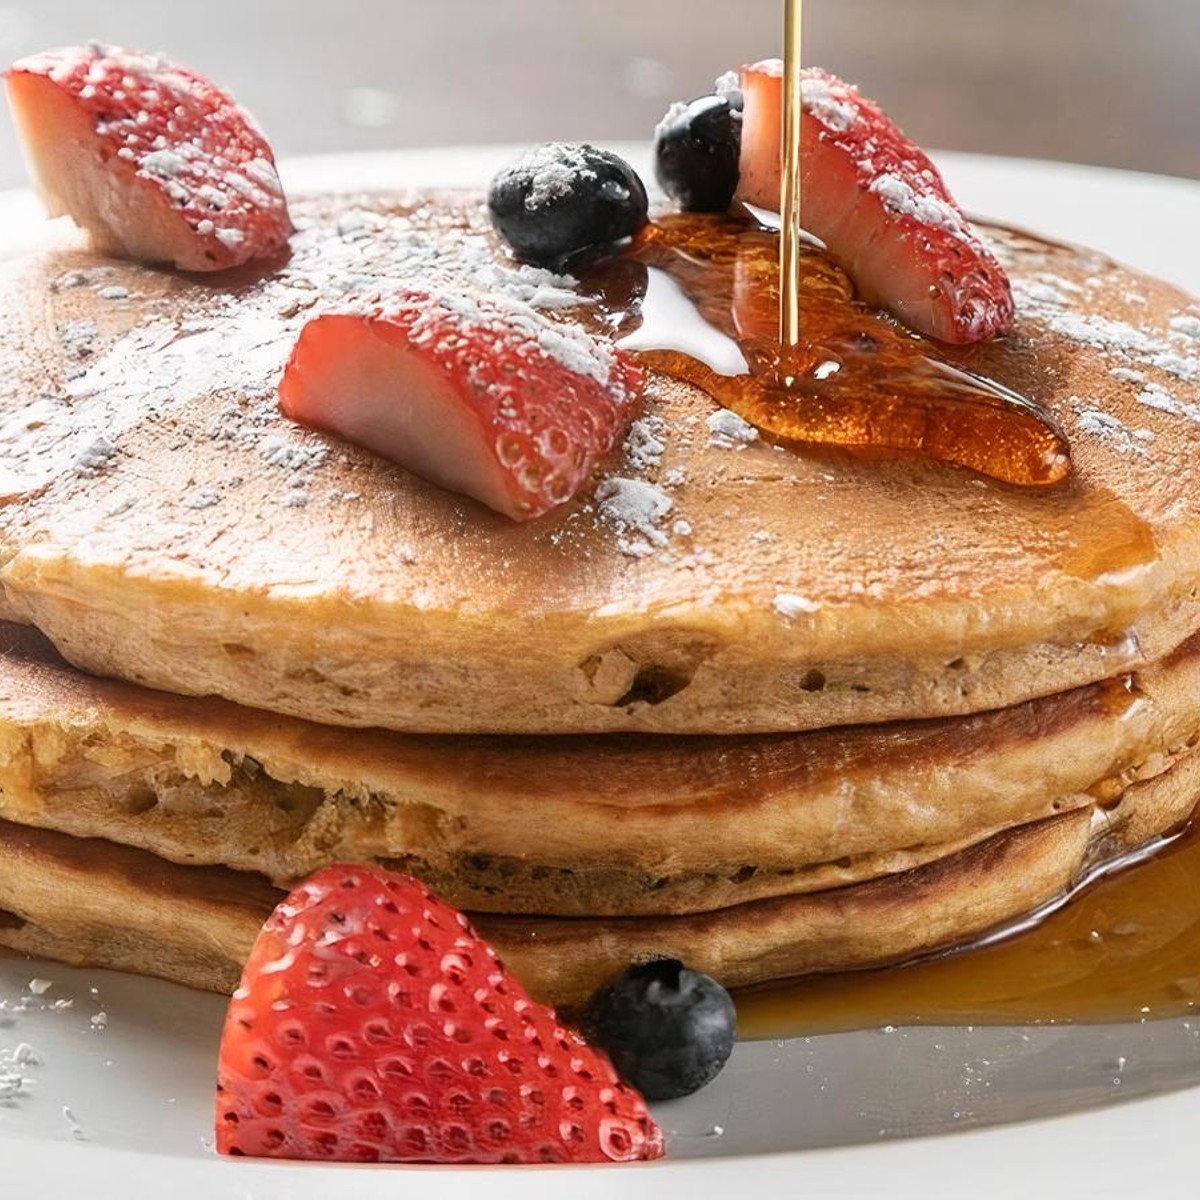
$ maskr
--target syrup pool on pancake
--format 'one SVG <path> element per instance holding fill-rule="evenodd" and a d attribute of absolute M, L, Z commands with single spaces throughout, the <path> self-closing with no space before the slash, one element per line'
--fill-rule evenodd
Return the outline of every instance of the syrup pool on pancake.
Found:
<path fill-rule="evenodd" d="M 725 173 L 720 198 L 729 195 L 758 208 L 777 208 L 787 175 L 781 160 L 784 65 L 773 59 L 720 78 L 713 96 L 671 108 L 656 132 L 656 164 L 660 185 L 696 215 L 662 218 L 640 238 L 637 253 L 675 281 L 665 299 L 649 299 L 647 326 L 621 345 L 638 348 L 652 367 L 695 383 L 775 441 L 890 451 L 916 451 L 1014 483 L 1043 486 L 1061 481 L 1070 470 L 1067 440 L 1047 408 L 947 359 L 945 343 L 967 347 L 1008 333 L 1015 311 L 1005 271 L 952 200 L 932 162 L 875 105 L 850 86 L 816 68 L 802 72 L 803 108 L 798 131 L 805 226 L 819 241 L 803 246 L 795 275 L 802 292 L 794 307 L 803 314 L 802 337 L 790 346 L 779 335 L 778 313 L 789 299 L 780 281 L 778 238 L 747 212 L 713 215 L 714 193 L 702 191 L 699 179 L 715 170 Z"/>
<path fill-rule="evenodd" d="M 781 64 L 767 61 L 744 69 L 739 79 L 723 76 L 714 95 L 672 107 L 656 132 L 658 182 L 692 214 L 662 214 L 653 222 L 626 221 L 629 243 L 614 256 L 604 224 L 573 219 L 595 187 L 611 190 L 610 171 L 589 166 L 590 146 L 543 146 L 500 174 L 491 191 L 492 217 L 518 257 L 536 264 L 573 270 L 590 290 L 618 345 L 653 369 L 692 382 L 776 442 L 923 454 L 1019 484 L 1041 487 L 1061 481 L 1070 470 L 1067 440 L 1049 410 L 951 360 L 943 342 L 967 347 L 1008 332 L 1014 316 L 1012 297 L 1003 269 L 954 204 L 930 160 L 870 100 L 822 71 L 805 71 L 805 109 L 799 128 L 803 143 L 805 213 L 829 249 L 806 246 L 799 273 L 805 336 L 789 347 L 780 340 L 779 237 L 734 199 L 761 204 L 780 193 Z M 631 276 L 630 261 L 644 265 L 644 277 Z"/>

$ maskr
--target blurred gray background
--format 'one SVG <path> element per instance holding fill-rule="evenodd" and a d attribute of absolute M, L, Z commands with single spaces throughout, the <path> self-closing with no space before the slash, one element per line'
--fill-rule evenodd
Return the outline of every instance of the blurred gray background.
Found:
<path fill-rule="evenodd" d="M 646 137 L 669 100 L 706 92 L 714 76 L 727 67 L 779 52 L 782 0 L 25 0 L 0 5 L 0 56 L 6 60 L 53 45 L 95 38 L 166 51 L 228 85 L 260 118 L 280 154 L 489 141 Z M 1200 178 L 1200 0 L 806 0 L 807 60 L 846 76 L 883 103 L 913 137 L 927 146 L 1069 160 Z M 9 123 L 0 121 L 0 187 L 19 183 L 22 175 Z"/>

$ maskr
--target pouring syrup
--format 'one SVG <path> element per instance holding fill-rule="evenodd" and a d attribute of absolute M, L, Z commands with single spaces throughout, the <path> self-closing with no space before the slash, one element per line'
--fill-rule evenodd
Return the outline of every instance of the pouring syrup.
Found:
<path fill-rule="evenodd" d="M 746 212 L 724 216 L 681 215 L 663 218 L 647 227 L 632 246 L 632 257 L 672 277 L 708 324 L 740 349 L 719 365 L 682 343 L 671 321 L 652 329 L 642 327 L 642 308 L 636 301 L 622 311 L 621 288 L 598 287 L 601 310 L 609 313 L 607 323 L 658 372 L 690 382 L 758 428 L 765 439 L 791 447 L 839 447 L 876 454 L 917 453 L 1022 486 L 1043 487 L 1061 482 L 1070 472 L 1069 446 L 1053 414 L 1043 405 L 951 360 L 944 347 L 907 329 L 887 315 L 857 299 L 851 279 L 807 237 L 802 225 L 802 0 L 786 0 L 780 234 L 768 230 Z"/>
<path fill-rule="evenodd" d="M 803 0 L 785 0 L 784 108 L 781 155 L 782 163 L 780 209 L 781 218 L 780 239 L 779 342 L 781 347 L 794 350 L 800 346 L 802 334 L 800 298 L 803 274 L 803 258 L 801 128 L 803 109 L 802 84 Z"/>

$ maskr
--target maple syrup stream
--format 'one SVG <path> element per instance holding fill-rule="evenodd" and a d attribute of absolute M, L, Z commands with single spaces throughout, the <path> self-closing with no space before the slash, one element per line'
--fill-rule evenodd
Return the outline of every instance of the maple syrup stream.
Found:
<path fill-rule="evenodd" d="M 801 296 L 803 228 L 802 217 L 801 123 L 803 110 L 801 69 L 802 65 L 803 0 L 785 0 L 784 112 L 782 125 L 780 218 L 780 250 L 779 344 L 793 351 L 801 345 Z"/>

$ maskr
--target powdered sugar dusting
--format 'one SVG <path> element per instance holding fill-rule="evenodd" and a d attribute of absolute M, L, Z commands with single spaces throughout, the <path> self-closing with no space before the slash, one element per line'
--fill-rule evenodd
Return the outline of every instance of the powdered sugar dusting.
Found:
<path fill-rule="evenodd" d="M 304 322 L 323 312 L 377 312 L 392 297 L 418 285 L 452 298 L 466 321 L 517 330 L 541 354 L 586 379 L 601 382 L 621 405 L 634 398 L 623 388 L 629 374 L 615 369 L 624 359 L 607 339 L 594 337 L 565 315 L 587 303 L 574 277 L 510 262 L 498 256 L 484 212 L 463 206 L 446 208 L 443 218 L 460 226 L 453 238 L 445 238 L 439 212 L 427 233 L 428 210 L 413 219 L 376 200 L 341 205 L 331 216 L 316 218 L 303 209 L 290 260 L 244 295 L 218 289 L 190 300 L 187 320 L 171 319 L 161 304 L 147 302 L 137 310 L 142 320 L 117 340 L 98 338 L 92 321 L 65 320 L 58 333 L 65 351 L 82 364 L 55 395 L 36 397 L 0 418 L 0 494 L 15 495 L 30 491 L 67 472 L 97 474 L 113 464 L 129 426 L 217 394 L 227 393 L 234 401 L 215 410 L 207 431 L 216 445 L 253 450 L 260 445 L 263 467 L 308 477 L 316 473 L 328 456 L 329 440 L 281 419 L 274 400 L 277 382 Z M 57 277 L 55 288 L 89 285 L 129 294 L 124 286 L 138 268 L 72 271 Z M 197 506 L 204 493 L 180 491 L 179 502 Z M 129 504 L 112 506 L 114 516 L 133 510 Z M 340 493 L 321 492 L 328 502 L 339 502 Z"/>
<path fill-rule="evenodd" d="M 19 1101 L 31 1091 L 33 1084 L 33 1079 L 30 1068 L 40 1065 L 40 1059 L 36 1051 L 28 1043 L 20 1042 L 11 1050 L 0 1048 L 0 1109 L 16 1107 Z"/>
<path fill-rule="evenodd" d="M 596 179 L 596 173 L 583 146 L 566 144 L 546 144 L 534 148 L 523 155 L 512 167 L 529 176 L 530 184 L 524 199 L 526 211 L 534 212 L 572 193 L 578 183 Z"/>
<path fill-rule="evenodd" d="M 1121 381 L 1130 383 L 1143 384 L 1147 382 L 1147 377 L 1144 372 L 1125 367 L 1112 367 L 1110 373 L 1113 378 Z"/>
<path fill-rule="evenodd" d="M 1156 438 L 1152 430 L 1142 428 L 1132 430 L 1122 421 L 1110 413 L 1087 407 L 1087 401 L 1073 395 L 1069 402 L 1077 412 L 1077 429 L 1083 434 L 1110 442 L 1120 453 L 1146 455 L 1149 444 Z"/>
<path fill-rule="evenodd" d="M 270 394 L 290 348 L 287 327 L 282 322 L 247 312 L 213 326 L 179 324 L 155 318 L 129 332 L 65 387 L 63 397 L 41 397 L 35 412 L 14 413 L 0 428 L 0 487 L 10 492 L 32 490 L 68 469 L 89 474 L 101 470 L 115 458 L 122 434 L 148 411 L 165 411 L 224 389 L 259 396 Z"/>
<path fill-rule="evenodd" d="M 143 156 L 141 163 L 141 170 L 151 175 L 166 179 L 176 178 L 186 172 L 189 159 L 194 153 L 194 147 L 181 147 L 176 149 L 166 148 L 151 151 Z"/>
<path fill-rule="evenodd" d="M 856 102 L 857 89 L 831 77 L 809 77 L 802 81 L 802 95 L 804 108 L 830 130 L 841 133 L 847 132 L 859 121 L 859 108 Z"/>
<path fill-rule="evenodd" d="M 1109 374 L 1117 381 L 1139 388 L 1138 402 L 1152 409 L 1196 421 L 1200 416 L 1195 405 L 1179 398 L 1170 388 L 1170 379 L 1190 384 L 1200 381 L 1200 356 L 1195 345 L 1194 331 L 1200 328 L 1200 320 L 1190 311 L 1172 315 L 1163 326 L 1136 324 L 1080 307 L 1091 302 L 1094 296 L 1103 294 L 1108 285 L 1101 271 L 1090 277 L 1083 287 L 1044 274 L 1035 279 L 1018 276 L 1014 281 L 1014 292 L 1021 314 L 1042 323 L 1054 333 L 1097 350 L 1110 361 Z M 1101 433 L 1101 425 L 1094 417 L 1084 431 Z M 1151 378 L 1150 370 L 1161 372 L 1160 378 Z M 1127 438 L 1125 449 L 1135 448 Z"/>
<path fill-rule="evenodd" d="M 181 503 L 184 508 L 199 511 L 214 507 L 220 503 L 220 496 L 209 488 L 200 487 L 187 492 L 181 499 Z"/>
<path fill-rule="evenodd" d="M 686 102 L 678 101 L 671 104 L 663 117 L 658 123 L 655 129 L 655 139 L 657 140 L 670 131 L 677 125 L 685 121 L 689 111 L 689 106 Z"/>
<path fill-rule="evenodd" d="M 94 474 L 109 464 L 117 456 L 117 448 L 105 434 L 101 433 L 96 435 L 92 442 L 83 448 L 76 460 L 76 468 L 82 474 Z"/>
<path fill-rule="evenodd" d="M 834 133 L 846 133 L 859 122 L 858 89 L 833 76 L 809 69 L 805 72 L 801 85 L 803 109 Z M 759 61 L 748 68 L 751 72 L 782 79 L 785 69 L 784 60 L 773 58 Z M 723 83 L 730 91 L 741 88 L 740 77 L 731 72 L 717 80 L 717 94 L 722 94 Z"/>
<path fill-rule="evenodd" d="M 459 318 L 461 331 L 491 334 L 507 338 L 515 336 L 537 346 L 541 352 L 574 374 L 592 379 L 610 391 L 616 404 L 627 403 L 633 398 L 624 387 L 618 351 L 611 343 L 597 338 L 579 325 L 551 321 L 526 301 L 509 292 L 489 293 L 485 299 L 470 293 L 447 290 L 436 292 L 435 302 L 453 310 Z M 413 330 L 414 337 L 419 337 L 424 323 L 419 319 Z"/>
<path fill-rule="evenodd" d="M 1180 400 L 1160 384 L 1153 382 L 1148 382 L 1137 395 L 1138 403 L 1156 411 L 1178 416 L 1183 416 L 1200 425 L 1200 407 L 1194 403 Z"/>
<path fill-rule="evenodd" d="M 324 463 L 328 456 L 328 446 L 323 443 L 297 441 L 285 436 L 274 434 L 261 438 L 258 447 L 260 456 L 269 465 L 291 472 L 312 470 Z"/>
<path fill-rule="evenodd" d="M 634 470 L 643 471 L 656 467 L 660 464 L 665 448 L 666 423 L 661 417 L 651 414 L 634 421 L 626 440 L 625 449 L 626 461 Z"/>
<path fill-rule="evenodd" d="M 777 58 L 762 59 L 746 68 L 751 72 L 758 73 L 777 78 L 782 78 L 785 68 L 784 60 Z"/>
<path fill-rule="evenodd" d="M 812 615 L 821 609 L 821 604 L 800 595 L 788 593 L 779 593 L 774 600 L 774 610 L 778 616 L 789 622 L 793 622 L 805 615 Z"/>
<path fill-rule="evenodd" d="M 929 189 L 920 191 L 909 182 L 895 174 L 881 174 L 871 181 L 868 190 L 880 196 L 886 209 L 895 215 L 909 217 L 923 224 L 949 232 L 958 237 L 967 236 L 966 225 L 961 215 L 954 207 L 936 194 L 931 185 Z"/>
<path fill-rule="evenodd" d="M 18 1109 L 35 1096 L 38 1080 L 38 1068 L 44 1065 L 42 1053 L 27 1040 L 17 1039 L 14 1043 L 0 1047 L 0 1123 L 5 1110 Z M 0 997 L 0 1027 L 19 1026 L 30 1015 L 70 1013 L 75 1007 L 75 998 L 54 995 L 54 980 L 33 977 L 13 998 Z M 92 988 L 92 998 L 96 1006 L 100 1005 L 99 992 Z"/>
<path fill-rule="evenodd" d="M 728 101 L 733 102 L 740 100 L 742 94 L 740 73 L 731 69 L 716 78 L 713 88 L 714 94 Z M 686 109 L 686 105 L 682 106 Z"/>
<path fill-rule="evenodd" d="M 710 434 L 709 444 L 724 449 L 743 449 L 759 440 L 759 431 L 752 425 L 737 414 L 727 409 L 722 408 L 711 414 L 706 421 Z"/>
<path fill-rule="evenodd" d="M 486 245 L 479 238 L 468 245 L 468 252 L 478 253 L 480 265 L 472 271 L 473 282 L 488 292 L 500 291 L 536 309 L 550 310 L 576 308 L 587 302 L 578 292 L 578 280 L 571 276 L 524 264 L 510 266 L 494 261 Z"/>
<path fill-rule="evenodd" d="M 245 235 L 241 230 L 234 228 L 223 228 L 215 228 L 214 236 L 220 243 L 230 249 L 238 249 L 245 241 Z"/>
<path fill-rule="evenodd" d="M 622 552 L 633 557 L 647 557 L 668 544 L 668 535 L 661 526 L 674 509 L 674 501 L 662 490 L 641 480 L 614 476 L 603 481 L 596 490 L 596 501 L 601 518 L 612 526 L 618 534 L 618 545 Z"/>
<path fill-rule="evenodd" d="M 108 153 L 131 167 L 139 178 L 153 182 L 201 240 L 212 238 L 217 245 L 204 248 L 215 262 L 222 256 L 218 246 L 230 251 L 241 247 L 252 229 L 259 251 L 273 251 L 287 236 L 287 209 L 269 145 L 249 115 L 202 76 L 158 56 L 94 44 L 82 52 L 73 49 L 37 55 L 18 64 L 19 69 L 43 72 L 77 97 Z"/>
<path fill-rule="evenodd" d="M 1200 314 L 1188 313 L 1182 313 L 1170 318 L 1169 324 L 1172 331 L 1193 340 L 1200 340 Z"/>

